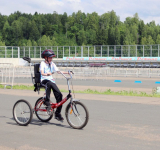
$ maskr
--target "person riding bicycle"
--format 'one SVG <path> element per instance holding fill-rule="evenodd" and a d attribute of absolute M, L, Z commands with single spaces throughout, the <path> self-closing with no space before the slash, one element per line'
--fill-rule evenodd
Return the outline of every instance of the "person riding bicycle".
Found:
<path fill-rule="evenodd" d="M 56 73 L 60 74 L 59 70 L 55 64 L 55 63 L 52 62 L 52 58 L 56 56 L 55 55 L 53 51 L 49 49 L 47 49 L 42 52 L 41 57 L 45 59 L 45 60 L 41 62 L 40 66 L 41 82 L 43 84 L 46 86 L 46 98 L 44 102 L 44 103 L 47 107 L 47 111 L 51 111 L 50 96 L 51 90 L 51 88 L 53 92 L 56 99 L 57 103 L 61 101 L 63 96 L 56 84 L 54 78 L 53 80 L 52 73 L 58 72 Z M 55 113 L 55 119 L 59 120 L 57 121 L 62 121 L 65 119 L 61 116 L 61 112 L 62 106 L 58 106 L 60 107 L 57 107 L 57 109 Z M 68 72 L 61 72 L 64 74 L 68 74 Z"/>

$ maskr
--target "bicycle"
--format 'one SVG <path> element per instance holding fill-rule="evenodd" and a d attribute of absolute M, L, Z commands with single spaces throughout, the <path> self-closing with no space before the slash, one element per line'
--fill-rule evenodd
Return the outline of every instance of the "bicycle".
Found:
<path fill-rule="evenodd" d="M 73 99 L 72 94 L 70 89 L 69 80 L 72 79 L 72 78 L 71 71 L 68 71 L 70 77 L 66 77 L 62 72 L 60 72 L 67 80 L 68 89 L 69 93 L 61 102 L 57 103 L 52 103 L 51 101 L 51 112 L 48 112 L 47 110 L 47 106 L 44 104 L 46 92 L 45 92 L 43 97 L 41 97 L 37 100 L 35 104 L 34 109 L 32 109 L 32 107 L 29 102 L 23 99 L 19 100 L 14 104 L 13 109 L 13 116 L 15 120 L 17 123 L 18 124 L 22 126 L 26 126 L 31 122 L 33 115 L 33 113 L 35 113 L 38 119 L 43 122 L 47 122 L 51 120 L 54 114 L 54 109 L 62 105 L 70 99 L 70 101 L 68 105 L 66 106 L 65 113 L 66 119 L 68 123 L 72 128 L 76 129 L 80 129 L 84 128 L 87 124 L 89 119 L 89 114 L 88 110 L 84 104 L 78 100 Z M 35 87 L 35 90 L 33 91 L 38 91 L 38 95 L 41 87 L 45 88 L 45 85 L 42 85 L 40 82 L 40 78 L 39 65 L 41 64 L 35 64 L 34 67 L 34 78 L 31 71 L 32 84 L 33 83 Z M 31 70 L 31 59 L 28 57 L 27 57 L 22 58 L 27 61 L 30 65 L 30 72 Z"/>

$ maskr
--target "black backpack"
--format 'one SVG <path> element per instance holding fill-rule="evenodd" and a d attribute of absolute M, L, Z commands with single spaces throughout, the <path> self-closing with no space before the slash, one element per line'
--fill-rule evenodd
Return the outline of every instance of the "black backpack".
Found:
<path fill-rule="evenodd" d="M 35 85 L 34 83 L 35 90 L 34 88 L 35 93 L 37 90 L 39 94 L 39 92 L 41 87 L 42 87 L 40 79 L 41 75 L 39 70 L 40 64 L 34 64 L 34 77 L 33 78 L 35 82 L 34 81 Z"/>

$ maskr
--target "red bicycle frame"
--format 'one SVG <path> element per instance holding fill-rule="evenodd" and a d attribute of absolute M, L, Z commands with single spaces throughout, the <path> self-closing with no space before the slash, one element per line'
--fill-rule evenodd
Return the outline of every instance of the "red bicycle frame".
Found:
<path fill-rule="evenodd" d="M 51 103 L 52 110 L 53 109 L 54 109 L 62 105 L 70 98 L 72 98 L 71 92 L 69 84 L 69 80 L 73 77 L 72 76 L 70 72 L 72 71 L 68 71 L 70 76 L 70 78 L 68 78 L 61 72 L 60 72 L 67 80 L 68 87 L 69 93 L 64 99 L 61 99 L 63 100 L 58 103 Z M 45 98 L 46 93 L 45 92 L 43 99 L 42 97 L 42 101 L 41 101 L 36 105 L 39 105 L 39 107 L 38 109 L 35 105 L 34 111 L 48 111 L 45 109 L 39 109 L 43 103 Z"/>
<path fill-rule="evenodd" d="M 62 99 L 62 101 L 58 103 L 51 103 L 51 107 L 52 107 L 52 109 L 58 108 L 56 108 L 62 105 L 70 98 L 71 98 L 72 96 L 70 92 L 64 99 Z M 39 102 L 37 105 L 39 105 L 39 108 L 38 108 L 35 106 L 35 108 L 34 109 L 35 111 L 48 111 L 46 109 L 39 109 L 43 103 L 44 101 L 44 98 L 42 98 L 42 101 Z M 40 105 L 39 104 L 40 104 Z"/>

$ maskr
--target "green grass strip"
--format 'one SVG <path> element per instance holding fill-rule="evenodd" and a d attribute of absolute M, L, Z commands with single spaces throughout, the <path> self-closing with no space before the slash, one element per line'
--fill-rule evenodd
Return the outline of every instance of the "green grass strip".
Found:
<path fill-rule="evenodd" d="M 110 89 L 109 89 L 105 91 L 100 91 L 88 89 L 87 90 L 81 91 L 74 91 L 75 93 L 79 93 L 94 94 L 109 95 L 116 95 L 129 96 L 133 96 L 148 97 L 160 97 L 160 94 L 157 94 L 155 90 L 151 93 L 153 94 L 148 94 L 145 92 L 130 91 L 126 91 L 124 90 L 115 92 Z M 13 89 L 24 90 L 34 90 L 34 86 L 24 85 L 14 85 L 12 88 Z M 62 89 L 59 91 L 64 92 L 68 92 L 68 90 L 64 90 Z M 3 87 L 4 89 L 4 85 L 0 85 L 1 90 Z M 10 86 L 7 86 L 6 89 L 11 89 L 11 88 Z M 43 91 L 44 91 L 44 89 L 40 89 Z"/>

